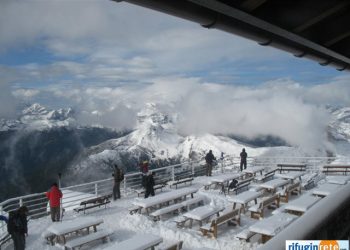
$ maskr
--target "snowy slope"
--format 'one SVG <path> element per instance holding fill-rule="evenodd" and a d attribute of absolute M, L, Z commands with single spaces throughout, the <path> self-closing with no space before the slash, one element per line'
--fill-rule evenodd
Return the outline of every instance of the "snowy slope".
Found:
<path fill-rule="evenodd" d="M 176 114 L 169 114 L 159 109 L 156 104 L 148 104 L 138 115 L 138 123 L 135 130 L 131 133 L 123 137 L 107 141 L 99 145 L 87 149 L 85 153 L 68 171 L 68 176 L 78 176 L 82 179 L 87 180 L 96 180 L 96 178 L 105 178 L 109 176 L 112 164 L 117 163 L 127 169 L 127 171 L 135 171 L 139 162 L 143 160 L 151 160 L 151 167 L 157 167 L 177 163 L 188 159 L 191 154 L 193 160 L 202 160 L 210 148 L 218 159 L 222 152 L 226 155 L 233 155 L 238 156 L 242 149 L 245 148 L 249 156 L 259 156 L 263 155 L 272 156 L 282 156 L 287 155 L 296 156 L 304 156 L 307 154 L 298 148 L 286 147 L 264 147 L 256 148 L 248 145 L 244 145 L 233 139 L 223 136 L 218 136 L 209 134 L 184 136 L 178 133 L 176 129 Z"/>
<path fill-rule="evenodd" d="M 35 103 L 23 109 L 17 120 L 10 120 L 0 119 L 0 131 L 17 130 L 21 129 L 40 130 L 50 129 L 50 128 L 67 126 L 76 125 L 76 122 L 73 116 L 75 114 L 71 108 L 65 109 L 49 110 L 37 103 Z"/>

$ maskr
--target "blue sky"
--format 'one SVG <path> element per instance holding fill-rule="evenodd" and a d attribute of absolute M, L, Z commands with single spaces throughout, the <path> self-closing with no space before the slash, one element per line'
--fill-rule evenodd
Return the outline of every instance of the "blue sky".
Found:
<path fill-rule="evenodd" d="M 136 115 L 148 102 L 161 103 L 179 112 L 184 118 L 180 129 L 189 133 L 204 132 L 234 132 L 249 136 L 275 133 L 293 144 L 309 141 L 320 143 L 318 138 L 325 138 L 323 132 L 329 121 L 323 107 L 327 104 L 345 106 L 350 106 L 350 77 L 348 72 L 340 72 L 330 67 L 324 67 L 310 60 L 297 58 L 290 54 L 270 47 L 263 47 L 252 41 L 214 29 L 205 29 L 198 24 L 123 2 L 119 3 L 107 0 L 47 0 L 1 0 L 0 8 L 0 118 L 13 116 L 19 103 L 37 102 L 49 107 L 73 107 L 83 122 L 91 124 L 101 123 L 118 129 L 133 126 Z M 217 119 L 207 119 L 202 113 Z M 314 133 L 311 138 L 308 134 L 311 129 Z M 265 120 L 257 122 L 256 117 Z"/>

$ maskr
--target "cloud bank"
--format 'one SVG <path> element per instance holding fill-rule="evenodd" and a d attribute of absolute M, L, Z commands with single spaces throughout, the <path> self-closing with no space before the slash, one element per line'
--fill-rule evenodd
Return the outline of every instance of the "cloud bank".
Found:
<path fill-rule="evenodd" d="M 204 133 L 241 135 L 252 138 L 262 135 L 273 135 L 281 137 L 291 145 L 301 147 L 305 149 L 316 149 L 328 147 L 326 129 L 330 119 L 329 114 L 325 108 L 325 104 L 347 106 L 350 102 L 350 89 L 348 83 L 350 78 L 338 78 L 327 84 L 307 87 L 301 85 L 289 79 L 281 79 L 255 86 L 226 85 L 204 82 L 197 78 L 174 77 L 155 78 L 147 84 L 131 83 L 116 87 L 63 88 L 60 86 L 43 91 L 36 96 L 50 96 L 50 100 L 58 99 L 62 102 L 74 107 L 78 112 L 78 117 L 81 123 L 112 127 L 118 129 L 129 129 L 135 127 L 137 120 L 137 115 L 149 102 L 156 103 L 171 115 L 177 114 L 176 125 L 179 133 L 186 135 L 199 135 Z"/>

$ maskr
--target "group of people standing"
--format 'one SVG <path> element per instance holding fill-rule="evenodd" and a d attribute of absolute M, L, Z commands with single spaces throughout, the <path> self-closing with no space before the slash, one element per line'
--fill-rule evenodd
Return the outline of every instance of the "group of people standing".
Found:
<path fill-rule="evenodd" d="M 209 150 L 205 157 L 206 165 L 206 176 L 211 176 L 212 174 L 212 170 L 214 162 L 216 159 L 212 152 L 212 150 Z M 241 153 L 240 154 L 240 171 L 242 171 L 247 168 L 247 159 L 248 155 L 245 150 L 245 148 L 243 148 Z M 224 155 L 223 157 L 224 153 L 221 153 L 221 158 L 223 161 Z"/>
<path fill-rule="evenodd" d="M 15 250 L 24 250 L 26 243 L 26 237 L 28 234 L 28 226 L 27 228 L 29 210 L 27 206 L 23 205 L 16 210 L 10 211 L 8 215 L 8 219 L 5 215 L 0 215 L 0 220 L 7 222 L 7 230 L 11 237 L 13 241 L 14 247 Z M 60 221 L 61 216 L 60 211 L 61 200 L 63 196 L 61 191 L 58 186 L 57 183 L 53 183 L 49 191 L 45 193 L 45 194 L 49 201 L 50 211 L 52 221 L 55 222 Z"/>

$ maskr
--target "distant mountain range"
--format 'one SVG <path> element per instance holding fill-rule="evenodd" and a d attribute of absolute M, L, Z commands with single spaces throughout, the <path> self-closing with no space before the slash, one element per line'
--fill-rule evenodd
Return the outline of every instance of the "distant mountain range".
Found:
<path fill-rule="evenodd" d="M 49 110 L 38 104 L 34 104 L 23 109 L 17 120 L 0 119 L 0 171 L 2 178 L 0 200 L 11 197 L 46 190 L 52 182 L 57 180 L 57 173 L 62 172 L 65 185 L 104 178 L 111 176 L 111 167 L 116 163 L 123 167 L 128 172 L 137 171 L 139 162 L 146 159 L 150 161 L 153 168 L 176 163 L 188 159 L 190 155 L 194 159 L 202 159 L 210 148 L 218 158 L 223 151 L 225 155 L 238 155 L 244 146 L 250 156 L 306 156 L 302 149 L 288 146 L 283 139 L 272 135 L 265 135 L 255 138 L 247 138 L 237 135 L 214 135 L 210 134 L 194 135 L 182 135 L 177 131 L 176 124 L 178 114 L 162 113 L 156 104 L 149 103 L 138 114 L 136 127 L 129 131 L 117 131 L 108 128 L 80 126 L 75 119 L 75 112 L 71 109 Z M 328 128 L 329 139 L 332 143 L 337 145 L 335 154 L 345 154 L 350 146 L 350 108 L 328 108 L 332 118 Z"/>

